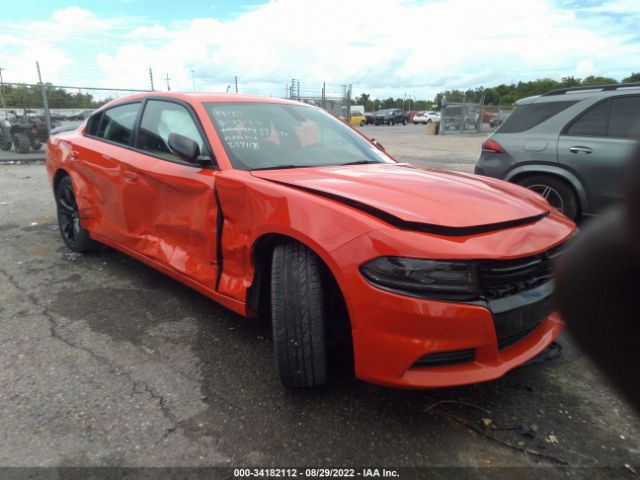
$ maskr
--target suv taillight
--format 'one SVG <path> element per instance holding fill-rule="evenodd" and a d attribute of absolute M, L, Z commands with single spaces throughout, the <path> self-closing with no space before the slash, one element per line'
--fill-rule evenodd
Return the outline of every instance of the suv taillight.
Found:
<path fill-rule="evenodd" d="M 482 151 L 484 152 L 499 153 L 505 153 L 505 152 L 501 145 L 494 141 L 495 140 L 488 139 L 483 142 L 482 147 Z"/>

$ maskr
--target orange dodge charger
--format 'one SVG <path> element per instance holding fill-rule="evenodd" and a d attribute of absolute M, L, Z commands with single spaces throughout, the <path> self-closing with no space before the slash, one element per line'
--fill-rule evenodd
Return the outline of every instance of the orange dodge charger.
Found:
<path fill-rule="evenodd" d="M 372 383 L 409 388 L 453 386 L 495 379 L 543 351 L 558 335 L 564 324 L 552 307 L 552 263 L 576 227 L 537 194 L 510 183 L 461 173 L 419 169 L 396 161 L 381 146 L 319 108 L 291 101 L 236 95 L 150 93 L 121 98 L 100 108 L 77 130 L 50 138 L 46 164 L 54 192 L 62 238 L 71 251 L 85 252 L 104 244 L 126 253 L 193 288 L 243 316 L 267 316 L 272 320 L 276 362 L 282 383 L 291 387 L 319 386 L 327 380 L 328 347 L 341 341 L 352 347 L 356 377 Z"/>

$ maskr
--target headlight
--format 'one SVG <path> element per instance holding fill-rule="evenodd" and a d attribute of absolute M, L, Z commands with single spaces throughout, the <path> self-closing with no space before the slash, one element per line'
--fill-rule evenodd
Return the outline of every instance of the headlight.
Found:
<path fill-rule="evenodd" d="M 361 266 L 360 271 L 368 281 L 378 287 L 385 289 L 416 296 L 447 300 L 466 300 L 479 297 L 481 292 L 476 265 L 466 261 L 429 260 L 397 257 L 380 257 Z"/>

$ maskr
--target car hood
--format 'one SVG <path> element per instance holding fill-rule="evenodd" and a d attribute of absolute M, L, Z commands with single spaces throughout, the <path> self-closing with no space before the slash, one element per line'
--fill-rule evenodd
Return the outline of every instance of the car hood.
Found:
<path fill-rule="evenodd" d="M 540 197 L 524 189 L 505 182 L 467 174 L 429 169 L 418 169 L 406 164 L 368 164 L 363 165 L 318 167 L 280 170 L 258 171 L 251 172 L 253 176 L 326 197 L 364 211 L 400 228 L 446 235 L 464 235 L 487 232 L 534 222 L 549 214 L 549 205 Z"/>

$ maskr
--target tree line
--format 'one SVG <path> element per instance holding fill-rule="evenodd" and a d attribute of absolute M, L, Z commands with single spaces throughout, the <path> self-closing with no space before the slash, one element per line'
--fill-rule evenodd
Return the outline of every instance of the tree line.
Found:
<path fill-rule="evenodd" d="M 45 87 L 49 108 L 56 108 L 91 109 L 96 108 L 110 101 L 112 99 L 97 99 L 89 93 L 84 93 L 80 90 L 71 92 L 54 86 L 46 82 Z M 1 87 L 1 100 L 6 108 L 20 109 L 39 108 L 43 107 L 42 91 L 40 85 L 16 84 L 3 84 Z"/>
<path fill-rule="evenodd" d="M 503 106 L 511 106 L 519 99 L 535 95 L 539 95 L 555 89 L 575 87 L 640 82 L 640 72 L 635 72 L 620 81 L 610 77 L 596 76 L 589 76 L 583 79 L 572 76 L 562 77 L 560 81 L 548 78 L 543 78 L 532 81 L 498 85 L 494 87 L 478 87 L 464 91 L 455 89 L 440 92 L 431 100 L 416 100 L 401 98 L 376 99 L 365 93 L 352 99 L 354 105 L 363 105 L 366 111 L 374 111 L 390 108 L 399 108 L 405 110 L 429 110 L 435 108 L 439 109 L 445 97 L 448 102 L 462 102 L 479 103 L 484 99 L 484 105 Z"/>

